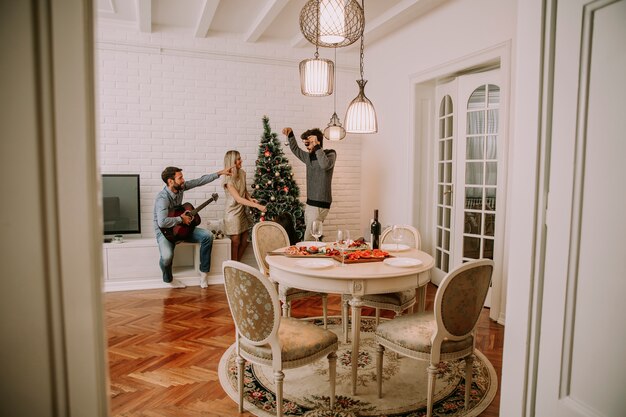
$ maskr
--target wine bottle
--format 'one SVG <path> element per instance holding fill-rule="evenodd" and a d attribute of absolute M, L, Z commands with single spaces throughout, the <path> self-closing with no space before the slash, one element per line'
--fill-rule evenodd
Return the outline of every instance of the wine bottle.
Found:
<path fill-rule="evenodd" d="M 380 240 L 381 226 L 378 220 L 378 209 L 374 209 L 374 219 L 371 224 L 370 228 L 371 234 L 372 248 L 375 249 L 379 249 L 380 244 Z"/>

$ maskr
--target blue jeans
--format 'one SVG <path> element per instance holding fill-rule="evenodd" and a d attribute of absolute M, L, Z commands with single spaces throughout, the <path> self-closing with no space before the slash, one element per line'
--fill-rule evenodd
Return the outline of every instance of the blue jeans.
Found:
<path fill-rule="evenodd" d="M 200 272 L 209 272 L 210 268 L 212 246 L 213 242 L 213 233 L 204 229 L 196 227 L 185 242 L 200 243 Z M 174 254 L 175 244 L 167 240 L 162 233 L 158 230 L 156 237 L 159 249 L 160 255 L 159 265 L 162 271 L 163 277 L 163 281 L 167 283 L 172 282 L 173 279 L 172 266 Z"/>

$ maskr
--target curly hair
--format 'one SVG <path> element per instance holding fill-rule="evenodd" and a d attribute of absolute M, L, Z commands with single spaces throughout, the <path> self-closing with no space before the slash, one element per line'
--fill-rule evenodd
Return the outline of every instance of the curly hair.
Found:
<path fill-rule="evenodd" d="M 308 137 L 313 135 L 317 137 L 320 147 L 323 147 L 323 141 L 324 137 L 322 131 L 318 128 L 314 128 L 308 130 L 301 134 L 301 139 L 307 139 Z"/>

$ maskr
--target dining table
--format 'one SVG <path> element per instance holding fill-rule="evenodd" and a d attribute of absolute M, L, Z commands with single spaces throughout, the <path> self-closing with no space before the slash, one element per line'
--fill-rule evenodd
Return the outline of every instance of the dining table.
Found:
<path fill-rule="evenodd" d="M 318 292 L 351 295 L 350 305 L 352 314 L 351 349 L 351 372 L 352 394 L 357 395 L 357 377 L 360 336 L 362 299 L 364 295 L 388 293 L 413 289 L 418 289 L 418 309 L 424 310 L 426 286 L 430 281 L 430 270 L 434 264 L 434 259 L 429 253 L 413 248 L 407 248 L 400 252 L 389 252 L 390 256 L 382 260 L 361 260 L 361 262 L 342 262 L 334 258 L 321 256 L 287 256 L 282 248 L 267 255 L 266 259 L 270 268 L 270 279 L 285 286 Z"/>

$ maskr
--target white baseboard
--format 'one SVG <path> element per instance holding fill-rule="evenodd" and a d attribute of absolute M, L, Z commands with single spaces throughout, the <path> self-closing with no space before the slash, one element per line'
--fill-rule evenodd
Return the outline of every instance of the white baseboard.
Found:
<path fill-rule="evenodd" d="M 159 278 L 147 279 L 141 279 L 118 281 L 108 281 L 104 283 L 104 292 L 129 291 L 134 290 L 157 289 L 163 289 L 170 288 L 170 286 L 162 281 L 162 278 L 158 277 Z M 199 276 L 195 277 L 174 277 L 188 286 L 199 286 Z M 208 285 L 223 285 L 224 281 L 223 275 L 219 274 L 220 275 L 210 275 L 208 278 Z"/>

